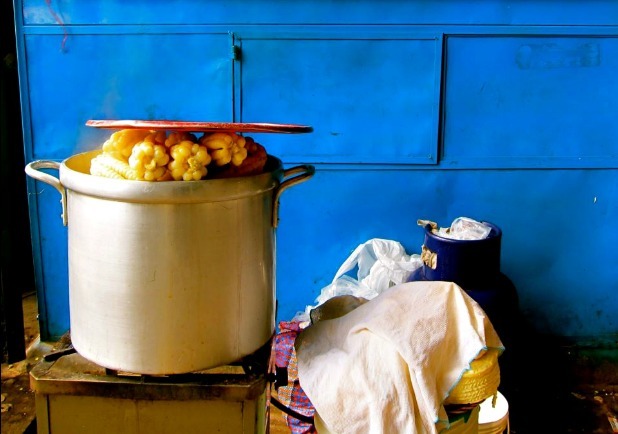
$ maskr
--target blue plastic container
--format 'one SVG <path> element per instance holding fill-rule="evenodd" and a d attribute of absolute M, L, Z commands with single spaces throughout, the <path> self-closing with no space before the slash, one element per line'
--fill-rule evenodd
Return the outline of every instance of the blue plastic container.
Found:
<path fill-rule="evenodd" d="M 519 311 L 517 290 L 511 280 L 500 270 L 502 230 L 494 224 L 487 222 L 482 222 L 492 228 L 487 238 L 475 240 L 457 240 L 443 237 L 433 232 L 430 223 L 424 226 L 425 235 L 423 249 L 423 258 L 435 256 L 435 262 L 424 258 L 423 265 L 410 276 L 409 281 L 447 281 L 456 283 L 483 308 L 500 337 L 506 349 L 500 360 L 502 379 L 508 382 L 510 361 L 514 352 L 516 331 L 520 324 L 517 318 Z"/>

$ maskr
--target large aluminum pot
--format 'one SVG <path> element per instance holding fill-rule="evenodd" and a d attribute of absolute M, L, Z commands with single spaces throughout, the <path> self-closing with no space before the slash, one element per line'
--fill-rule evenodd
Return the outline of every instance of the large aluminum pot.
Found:
<path fill-rule="evenodd" d="M 256 351 L 272 338 L 275 328 L 275 229 L 277 225 L 279 197 L 284 190 L 313 176 L 314 166 L 303 165 L 284 170 L 280 159 L 270 156 L 263 175 L 196 181 L 147 182 L 110 179 L 89 175 L 90 161 L 100 150 L 72 156 L 61 163 L 47 160 L 33 161 L 26 166 L 26 174 L 56 188 L 61 194 L 64 224 L 68 226 L 69 297 L 71 339 L 76 350 L 84 357 L 106 368 L 144 374 L 167 374 L 186 373 L 234 362 Z M 39 169 L 58 169 L 58 179 Z"/>

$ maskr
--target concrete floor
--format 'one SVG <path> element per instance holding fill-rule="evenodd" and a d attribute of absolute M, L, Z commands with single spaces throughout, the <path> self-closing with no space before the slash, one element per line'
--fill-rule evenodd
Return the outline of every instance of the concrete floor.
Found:
<path fill-rule="evenodd" d="M 528 345 L 517 360 L 513 360 L 513 368 L 503 374 L 505 380 L 500 389 L 509 402 L 510 432 L 514 434 L 558 433 L 574 433 L 601 434 L 618 432 L 618 423 L 614 417 L 618 412 L 618 380 L 618 373 L 613 358 L 615 350 L 606 358 L 592 360 L 588 355 L 579 353 L 573 349 L 559 347 L 552 349 L 547 345 Z M 36 433 L 35 396 L 30 389 L 29 370 L 37 363 L 40 356 L 31 351 L 29 359 L 10 365 L 2 364 L 2 434 Z M 25 337 L 28 345 L 38 340 L 38 324 L 36 318 L 36 296 L 24 297 Z M 290 432 L 280 411 L 271 406 L 270 433 L 281 434 Z M 612 414 L 616 428 L 612 429 Z"/>

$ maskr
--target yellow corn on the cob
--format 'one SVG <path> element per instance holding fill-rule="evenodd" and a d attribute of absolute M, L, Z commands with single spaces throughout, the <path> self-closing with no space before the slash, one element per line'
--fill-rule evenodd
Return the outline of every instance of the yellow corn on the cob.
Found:
<path fill-rule="evenodd" d="M 190 141 L 196 144 L 197 140 L 195 135 L 191 133 L 187 132 L 182 132 L 173 131 L 169 135 L 165 141 L 165 146 L 170 149 L 172 146 L 177 144 L 183 141 Z"/>
<path fill-rule="evenodd" d="M 207 148 L 189 140 L 184 140 L 177 144 L 173 145 L 170 149 L 170 153 L 172 160 L 167 166 L 174 180 L 183 180 L 187 181 L 194 180 L 199 180 L 206 176 L 207 172 L 206 166 L 213 160 L 208 152 Z"/>
<path fill-rule="evenodd" d="M 91 160 L 90 174 L 94 175 L 118 179 L 138 180 L 142 179 L 137 172 L 130 167 L 128 163 L 113 156 L 113 155 L 103 152 Z"/>
<path fill-rule="evenodd" d="M 165 131 L 152 131 L 136 129 L 125 129 L 112 134 L 102 147 L 103 152 L 91 162 L 91 174 L 110 178 L 155 181 L 176 180 L 201 180 L 209 173 L 207 166 L 212 162 L 218 166 L 240 167 L 248 157 L 247 139 L 233 132 L 224 132 L 206 133 L 198 140 L 193 133 L 172 131 L 167 137 Z"/>
<path fill-rule="evenodd" d="M 147 181 L 156 181 L 170 179 L 167 167 L 170 157 L 165 146 L 165 132 L 156 132 L 148 136 L 142 141 L 134 145 L 128 161 L 129 166 L 137 173 L 139 177 Z"/>
<path fill-rule="evenodd" d="M 216 133 L 205 134 L 200 140 L 200 144 L 204 145 L 210 149 L 216 149 L 227 148 L 231 147 L 234 139 L 235 133 L 218 132 Z"/>
<path fill-rule="evenodd" d="M 133 129 L 124 129 L 113 133 L 104 143 L 102 147 L 103 152 L 110 154 L 119 159 L 128 159 L 131 153 L 133 146 L 148 136 L 151 132 L 147 130 Z"/>
<path fill-rule="evenodd" d="M 236 166 L 240 166 L 247 157 L 248 153 L 246 148 L 242 147 L 237 147 L 239 148 L 233 148 L 232 151 L 231 159 L 231 163 Z"/>
<path fill-rule="evenodd" d="M 245 147 L 245 138 L 233 132 L 216 132 L 218 133 L 206 134 L 200 138 L 200 144 L 208 148 L 213 159 L 218 167 L 231 163 L 236 166 L 240 166 L 247 157 L 247 151 Z"/>

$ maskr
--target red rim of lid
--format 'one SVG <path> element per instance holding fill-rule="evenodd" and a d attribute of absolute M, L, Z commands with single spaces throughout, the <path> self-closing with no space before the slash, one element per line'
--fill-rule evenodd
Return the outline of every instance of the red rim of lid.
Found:
<path fill-rule="evenodd" d="M 225 122 L 195 122 L 164 120 L 88 120 L 85 125 L 96 128 L 111 129 L 162 129 L 175 131 L 198 132 L 226 131 L 241 132 L 252 132 L 257 133 L 261 132 L 276 133 L 305 133 L 314 131 L 312 127 L 303 125 L 266 123 L 247 123 Z"/>

